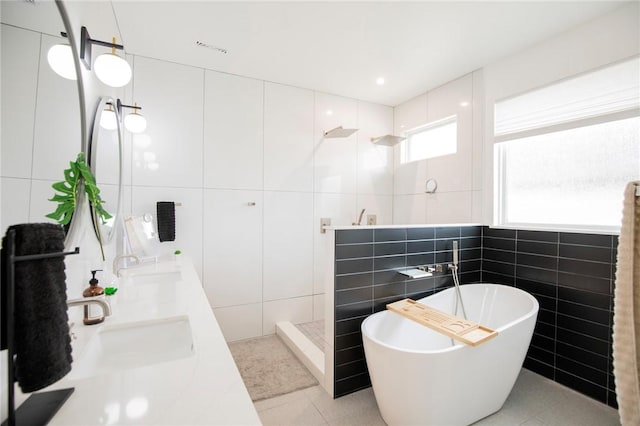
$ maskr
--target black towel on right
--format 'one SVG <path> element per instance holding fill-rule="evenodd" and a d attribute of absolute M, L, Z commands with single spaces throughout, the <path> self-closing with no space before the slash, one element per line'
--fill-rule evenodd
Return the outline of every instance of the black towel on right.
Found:
<path fill-rule="evenodd" d="M 158 234 L 160 242 L 171 241 L 175 241 L 175 203 L 167 201 L 159 201 L 157 204 L 157 222 Z"/>
<path fill-rule="evenodd" d="M 71 369 L 72 360 L 66 301 L 66 282 L 64 256 L 47 259 L 29 260 L 15 263 L 15 296 L 14 319 L 15 377 L 23 392 L 34 392 L 52 384 L 64 377 Z M 60 225 L 49 223 L 12 225 L 8 230 L 15 230 L 15 252 L 16 256 L 51 253 L 64 251 L 64 230 Z M 2 240 L 3 258 L 8 251 L 6 235 Z M 7 284 L 3 273 L 3 288 Z"/>

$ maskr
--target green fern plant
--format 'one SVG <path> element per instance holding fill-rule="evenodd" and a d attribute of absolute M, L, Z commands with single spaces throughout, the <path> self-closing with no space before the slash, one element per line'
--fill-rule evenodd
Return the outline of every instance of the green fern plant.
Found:
<path fill-rule="evenodd" d="M 63 225 L 68 225 L 70 222 L 77 205 L 78 189 L 81 183 L 83 183 L 84 190 L 93 209 L 94 219 L 99 219 L 103 224 L 112 217 L 103 207 L 104 202 L 101 198 L 99 189 L 94 176 L 84 158 L 84 153 L 80 152 L 77 157 L 76 161 L 70 161 L 70 168 L 64 170 L 64 174 L 65 180 L 52 184 L 53 189 L 59 192 L 55 194 L 49 201 L 57 202 L 58 205 L 55 211 L 45 216 L 52 219 Z M 104 260 L 104 255 L 101 238 L 98 231 L 98 236 L 103 258 Z"/>

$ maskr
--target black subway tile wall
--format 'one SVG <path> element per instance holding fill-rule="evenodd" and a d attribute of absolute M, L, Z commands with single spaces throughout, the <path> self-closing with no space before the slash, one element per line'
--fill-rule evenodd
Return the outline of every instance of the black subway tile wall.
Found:
<path fill-rule="evenodd" d="M 540 303 L 540 310 L 532 341 L 524 366 L 529 369 L 616 408 L 616 398 L 612 372 L 611 348 L 613 297 L 617 243 L 617 237 L 610 235 L 498 229 L 483 227 L 482 281 L 513 285 L 534 295 Z"/>
<path fill-rule="evenodd" d="M 401 268 L 452 262 L 452 240 L 460 241 L 460 278 L 462 284 L 476 282 L 498 283 L 518 287 L 534 295 L 541 304 L 537 322 L 524 367 L 616 408 L 615 387 L 612 372 L 611 340 L 612 328 L 613 293 L 618 240 L 616 236 L 608 235 L 501 229 L 477 226 L 425 227 L 350 230 L 336 230 L 335 261 L 335 397 L 342 396 L 370 385 L 362 344 L 360 325 L 368 315 L 385 309 L 387 304 L 406 297 L 418 299 L 454 285 L 450 271 L 422 279 L 409 279 L 396 271 Z"/>
<path fill-rule="evenodd" d="M 432 277 L 421 279 L 411 279 L 397 272 L 398 269 L 452 262 L 452 240 L 460 241 L 460 279 L 462 283 L 479 282 L 481 278 L 482 252 L 482 226 L 463 226 L 429 227 L 421 227 L 350 230 L 337 230 L 335 238 L 335 263 L 334 394 L 339 397 L 371 385 L 364 355 L 360 325 L 368 315 L 385 309 L 387 304 L 407 297 L 419 299 L 453 285 L 451 272 L 437 273 Z"/>

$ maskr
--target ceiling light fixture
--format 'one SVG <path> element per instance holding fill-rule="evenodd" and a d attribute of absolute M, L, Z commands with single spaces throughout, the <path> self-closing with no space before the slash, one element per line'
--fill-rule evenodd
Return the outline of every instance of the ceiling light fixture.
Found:
<path fill-rule="evenodd" d="M 463 101 L 458 104 L 462 107 L 466 107 L 469 106 L 469 102 L 467 101 Z"/>
<path fill-rule="evenodd" d="M 105 84 L 112 87 L 121 87 L 130 82 L 132 73 L 131 68 L 125 60 L 116 54 L 116 49 L 123 50 L 123 46 L 116 43 L 115 36 L 111 43 L 97 40 L 91 39 L 87 29 L 84 25 L 81 29 L 81 41 L 80 58 L 87 69 L 91 71 L 92 49 L 93 44 L 105 47 L 110 47 L 113 51 L 101 55 L 97 57 L 94 64 L 96 76 Z"/>
<path fill-rule="evenodd" d="M 376 84 L 380 86 L 384 85 L 385 83 L 385 79 L 382 77 L 378 77 L 376 80 Z"/>

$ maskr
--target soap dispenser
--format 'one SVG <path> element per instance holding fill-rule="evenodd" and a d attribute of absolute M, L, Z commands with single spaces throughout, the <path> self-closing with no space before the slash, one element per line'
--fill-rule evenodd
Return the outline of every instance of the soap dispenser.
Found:
<path fill-rule="evenodd" d="M 98 306 L 92 305 L 84 305 L 84 314 L 83 323 L 86 325 L 91 325 L 98 324 L 104 321 L 104 314 Z M 99 297 L 105 300 L 104 290 L 99 284 L 96 273 L 103 270 L 91 270 L 92 277 L 89 283 L 89 287 L 83 291 L 83 297 Z"/>

